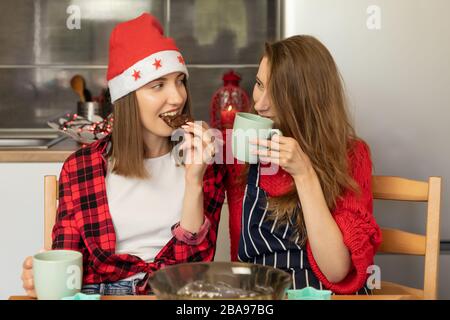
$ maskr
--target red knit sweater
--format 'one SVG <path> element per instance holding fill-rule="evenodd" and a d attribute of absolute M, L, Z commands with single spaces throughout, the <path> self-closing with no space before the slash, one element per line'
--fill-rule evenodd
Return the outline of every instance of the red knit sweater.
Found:
<path fill-rule="evenodd" d="M 358 291 L 364 284 L 368 276 L 367 269 L 373 263 L 373 259 L 377 249 L 381 242 L 381 232 L 372 214 L 373 210 L 373 200 L 371 186 L 372 165 L 368 146 L 363 141 L 357 141 L 348 156 L 352 175 L 360 187 L 361 193 L 357 195 L 348 190 L 343 195 L 332 212 L 333 217 L 342 233 L 344 242 L 351 253 L 352 267 L 345 279 L 338 283 L 329 282 L 316 263 L 308 241 L 306 245 L 307 256 L 314 274 L 323 284 L 327 288 L 338 294 L 351 294 Z M 229 220 L 231 247 L 231 259 L 236 262 L 241 228 L 242 204 L 245 186 L 238 184 L 236 179 L 241 173 L 244 166 L 237 164 L 228 166 L 229 177 L 227 181 L 227 196 L 229 208 Z M 260 186 L 270 196 L 278 196 L 286 192 L 293 183 L 292 177 L 282 169 L 275 176 L 264 175 L 260 177 Z"/>

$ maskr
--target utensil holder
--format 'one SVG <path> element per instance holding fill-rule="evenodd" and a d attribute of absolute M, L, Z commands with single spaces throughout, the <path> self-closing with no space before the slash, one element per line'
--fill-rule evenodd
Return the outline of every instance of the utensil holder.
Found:
<path fill-rule="evenodd" d="M 103 110 L 102 106 L 97 102 L 78 102 L 77 105 L 77 114 L 91 121 L 92 121 L 94 114 L 103 118 L 104 117 Z"/>

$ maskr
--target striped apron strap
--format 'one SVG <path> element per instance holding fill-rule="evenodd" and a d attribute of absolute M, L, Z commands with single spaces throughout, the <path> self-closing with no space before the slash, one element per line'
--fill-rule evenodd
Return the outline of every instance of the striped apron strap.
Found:
<path fill-rule="evenodd" d="M 248 185 L 258 187 L 259 183 L 259 163 L 257 164 L 251 164 L 249 168 L 249 171 L 247 183 Z"/>

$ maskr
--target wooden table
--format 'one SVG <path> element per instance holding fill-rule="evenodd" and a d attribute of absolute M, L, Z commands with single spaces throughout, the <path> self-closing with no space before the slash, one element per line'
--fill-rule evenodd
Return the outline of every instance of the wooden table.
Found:
<path fill-rule="evenodd" d="M 410 295 L 358 295 L 360 296 L 354 295 L 333 295 L 331 300 L 417 300 L 417 297 Z M 102 296 L 100 300 L 157 300 L 155 295 L 150 295 L 148 296 Z M 11 296 L 8 300 L 37 300 L 26 296 Z"/>

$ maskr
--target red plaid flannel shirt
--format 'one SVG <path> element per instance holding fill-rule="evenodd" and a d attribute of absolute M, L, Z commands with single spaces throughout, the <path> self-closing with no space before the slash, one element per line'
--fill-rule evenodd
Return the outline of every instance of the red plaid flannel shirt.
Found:
<path fill-rule="evenodd" d="M 66 249 L 80 251 L 83 255 L 84 270 L 83 283 L 88 284 L 119 281 L 140 272 L 146 272 L 147 276 L 153 272 L 165 266 L 186 262 L 211 261 L 214 257 L 220 213 L 224 199 L 225 190 L 222 183 L 226 173 L 225 166 L 213 164 L 207 168 L 203 182 L 205 224 L 210 225 L 209 230 L 203 240 L 195 241 L 196 236 L 203 237 L 205 232 L 201 232 L 197 235 L 193 234 L 173 237 L 162 249 L 151 263 L 147 263 L 136 256 L 115 253 L 116 237 L 115 231 L 108 206 L 105 179 L 107 168 L 106 154 L 111 144 L 111 137 L 107 137 L 77 151 L 66 160 L 61 171 L 59 182 L 59 203 L 56 221 L 53 231 L 53 249 Z M 174 235 L 180 234 L 178 223 L 171 228 Z M 146 288 L 146 280 L 142 286 Z"/>

